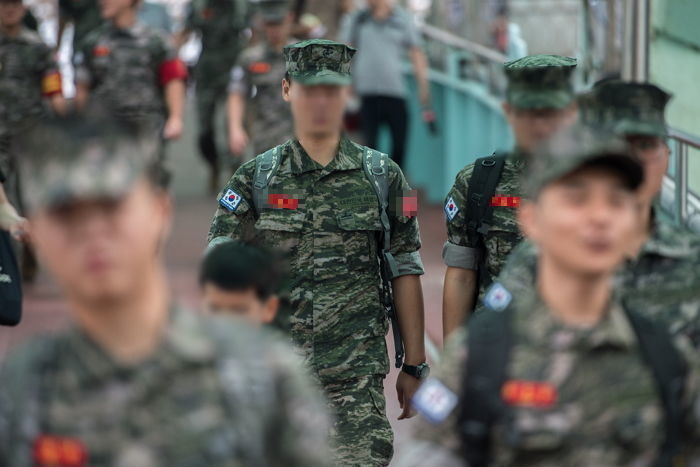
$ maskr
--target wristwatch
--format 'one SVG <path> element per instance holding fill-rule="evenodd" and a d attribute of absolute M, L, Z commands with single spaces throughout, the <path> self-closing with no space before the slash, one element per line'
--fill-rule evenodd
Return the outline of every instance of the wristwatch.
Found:
<path fill-rule="evenodd" d="M 415 366 L 404 364 L 402 367 L 402 371 L 420 380 L 424 380 L 428 377 L 430 372 L 430 366 L 425 362 Z"/>

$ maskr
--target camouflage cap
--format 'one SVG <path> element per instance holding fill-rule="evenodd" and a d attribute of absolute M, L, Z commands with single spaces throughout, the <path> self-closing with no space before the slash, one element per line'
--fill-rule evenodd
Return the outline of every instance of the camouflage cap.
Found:
<path fill-rule="evenodd" d="M 508 80 L 506 100 L 514 107 L 522 109 L 565 108 L 575 100 L 572 78 L 573 71 L 577 64 L 577 59 L 554 55 L 530 55 L 504 64 L 504 70 Z"/>
<path fill-rule="evenodd" d="M 632 82 L 619 80 L 606 80 L 598 83 L 587 93 L 581 96 L 581 120 L 589 124 L 602 127 L 621 136 L 635 134 L 665 137 L 668 131 L 665 116 L 665 108 L 672 95 L 651 83 Z"/>
<path fill-rule="evenodd" d="M 259 0 L 258 4 L 259 12 L 264 22 L 279 22 L 283 21 L 290 11 L 289 2 L 288 0 Z"/>
<path fill-rule="evenodd" d="M 32 175 L 25 177 L 22 190 L 29 209 L 56 206 L 80 199 L 120 198 L 128 192 L 135 181 L 147 175 L 158 176 L 157 154 L 160 141 L 156 134 L 121 125 L 113 121 L 85 116 L 72 116 L 45 120 L 21 135 L 17 148 L 21 173 Z"/>
<path fill-rule="evenodd" d="M 523 181 L 524 189 L 527 197 L 534 198 L 547 185 L 581 168 L 592 165 L 608 167 L 622 176 L 631 190 L 636 190 L 642 182 L 644 175 L 640 161 L 630 153 L 625 142 L 612 134 L 581 124 L 577 124 L 572 127 L 560 132 L 537 148 L 529 165 Z"/>
<path fill-rule="evenodd" d="M 335 41 L 320 39 L 311 39 L 285 47 L 284 52 L 286 60 L 286 69 L 292 79 L 302 84 L 307 85 L 327 84 L 332 85 L 351 85 L 351 61 L 357 49 Z"/>

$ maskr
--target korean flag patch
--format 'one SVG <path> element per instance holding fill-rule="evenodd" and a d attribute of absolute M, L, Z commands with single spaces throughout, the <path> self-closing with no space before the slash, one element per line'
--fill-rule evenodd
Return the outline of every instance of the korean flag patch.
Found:
<path fill-rule="evenodd" d="M 220 198 L 219 203 L 221 206 L 227 209 L 232 212 L 235 212 L 239 205 L 242 200 L 242 196 L 231 189 L 228 189 L 224 195 Z"/>
<path fill-rule="evenodd" d="M 502 284 L 495 282 L 489 289 L 484 299 L 484 304 L 489 308 L 495 311 L 503 311 L 510 303 L 512 299 L 512 295 Z"/>
<path fill-rule="evenodd" d="M 413 407 L 424 417 L 433 424 L 438 424 L 444 421 L 456 406 L 458 401 L 458 397 L 440 381 L 433 378 L 428 378 L 415 394 L 412 400 Z"/>
<path fill-rule="evenodd" d="M 452 197 L 449 197 L 445 204 L 444 209 L 447 218 L 450 222 L 456 216 L 459 211 L 459 209 L 457 205 Z"/>

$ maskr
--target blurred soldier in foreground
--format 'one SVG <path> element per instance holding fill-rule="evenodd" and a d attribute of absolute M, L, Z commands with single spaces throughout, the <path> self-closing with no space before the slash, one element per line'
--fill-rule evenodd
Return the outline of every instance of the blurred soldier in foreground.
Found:
<path fill-rule="evenodd" d="M 571 76 L 577 63 L 575 59 L 551 55 L 534 55 L 506 63 L 504 67 L 508 81 L 507 98 L 502 107 L 515 136 L 515 151 L 509 154 L 497 153 L 468 165 L 457 174 L 454 185 L 448 194 L 445 205 L 448 239 L 443 250 L 443 258 L 447 266 L 443 294 L 443 328 L 445 337 L 459 327 L 475 306 L 487 288 L 500 271 L 509 253 L 522 239 L 516 220 L 516 209 L 520 202 L 521 192 L 521 177 L 531 158 L 530 154 L 535 146 L 574 122 L 577 116 L 577 109 Z"/>
<path fill-rule="evenodd" d="M 22 180 L 12 149 L 12 144 L 18 132 L 30 126 L 47 112 L 47 103 L 53 111 L 64 112 L 65 102 L 62 95 L 61 78 L 57 65 L 48 46 L 44 44 L 36 32 L 31 31 L 24 26 L 22 21 L 27 11 L 21 0 L 0 0 L 0 170 L 5 173 L 7 194 L 14 205 L 22 211 L 24 207 L 19 193 Z M 36 273 L 36 264 L 32 250 L 26 245 L 22 246 L 22 264 L 23 278 L 28 281 L 32 281 Z"/>
<path fill-rule="evenodd" d="M 437 378 L 426 381 L 413 400 L 415 406 L 433 425 L 423 424 L 416 439 L 398 466 L 425 465 L 514 466 L 675 466 L 681 447 L 698 441 L 698 357 L 686 339 L 673 340 L 667 330 L 616 299 L 612 278 L 616 267 L 623 261 L 640 227 L 636 192 L 643 180 L 643 169 L 636 159 L 631 158 L 623 141 L 611 141 L 588 129 L 576 128 L 553 138 L 533 159 L 524 188 L 525 196 L 517 215 L 524 235 L 539 247 L 535 289 L 513 291 L 496 281 L 485 295 L 484 305 L 449 341 Z"/>
<path fill-rule="evenodd" d="M 198 118 L 198 142 L 200 154 L 210 167 L 210 190 L 214 195 L 220 187 L 219 182 L 220 158 L 215 135 L 215 124 L 219 102 L 225 102 L 230 73 L 247 41 L 242 31 L 248 27 L 251 8 L 247 0 L 191 0 L 184 30 L 179 34 L 178 47 L 182 46 L 193 31 L 199 33 L 201 40 L 201 52 L 194 73 L 196 84 L 196 91 Z"/>
<path fill-rule="evenodd" d="M 645 171 L 645 181 L 638 193 L 642 226 L 637 237 L 630 243 L 625 266 L 618 276 L 623 300 L 632 308 L 667 325 L 672 334 L 682 334 L 688 337 L 696 348 L 700 346 L 700 236 L 673 225 L 663 217 L 657 207 L 664 177 L 668 169 L 669 149 L 665 139 L 668 133 L 663 111 L 671 95 L 651 84 L 612 80 L 601 82 L 581 98 L 582 118 L 589 123 L 601 126 L 625 138 L 631 150 L 641 161 Z M 524 242 L 512 252 L 500 280 L 508 287 L 514 289 L 533 288 L 536 252 L 532 243 Z"/>
<path fill-rule="evenodd" d="M 24 138 L 22 166 L 35 174 L 26 188 L 31 236 L 39 254 L 60 286 L 76 324 L 57 335 L 35 338 L 2 363 L 0 399 L 0 466 L 9 467 L 70 465 L 129 466 L 172 466 L 328 465 L 325 446 L 327 427 L 321 395 L 310 384 L 291 350 L 246 324 L 190 313 L 172 304 L 160 255 L 171 223 L 171 198 L 158 184 L 157 167 L 147 162 L 156 158 L 157 138 L 139 138 L 95 118 L 89 121 L 72 119 L 48 124 Z"/>
<path fill-rule="evenodd" d="M 232 70 L 228 90 L 229 94 L 228 102 L 229 144 L 233 156 L 241 157 L 249 144 L 256 155 L 285 142 L 293 136 L 293 122 L 289 106 L 283 99 L 281 86 L 285 73 L 285 60 L 282 47 L 288 45 L 290 29 L 293 19 L 287 0 L 263 0 L 258 4 L 263 22 L 264 37 L 261 42 L 244 50 L 236 65 Z"/>
<path fill-rule="evenodd" d="M 356 144 L 341 133 L 341 125 L 350 90 L 350 63 L 355 50 L 343 44 L 325 40 L 308 40 L 285 48 L 288 75 L 283 84 L 284 98 L 291 104 L 296 137 L 262 154 L 240 167 L 222 192 L 208 238 L 211 246 L 234 239 L 257 240 L 286 254 L 291 270 L 284 291 L 290 309 L 291 338 L 305 356 L 308 365 L 322 384 L 337 419 L 333 431 L 336 465 L 388 465 L 393 453 L 393 433 L 386 417 L 383 380 L 389 368 L 385 338 L 388 328 L 387 315 L 399 318 L 392 323 L 395 342 L 404 342 L 406 360 L 395 387 L 403 410 L 400 419 L 412 416 L 408 402 L 427 370 L 423 340 L 424 320 L 420 276 L 423 272 L 414 192 L 410 190 L 399 167 L 384 154 Z M 398 347 L 397 366 L 401 366 L 403 353 Z"/>

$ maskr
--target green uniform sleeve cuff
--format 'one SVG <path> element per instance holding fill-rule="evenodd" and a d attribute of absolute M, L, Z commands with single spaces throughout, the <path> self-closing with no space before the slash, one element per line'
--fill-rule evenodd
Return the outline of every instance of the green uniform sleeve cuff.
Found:
<path fill-rule="evenodd" d="M 448 241 L 444 245 L 442 253 L 442 257 L 445 264 L 449 267 L 455 267 L 468 270 L 478 270 L 478 265 L 481 254 L 480 250 L 476 248 L 461 246 L 452 243 Z"/>
<path fill-rule="evenodd" d="M 397 264 L 398 272 L 395 276 L 389 279 L 394 279 L 406 275 L 424 275 L 424 268 L 419 251 L 414 251 L 416 252 L 398 254 L 394 256 Z"/>
<path fill-rule="evenodd" d="M 212 239 L 207 246 L 205 251 L 205 255 L 207 253 L 213 248 L 221 244 L 234 241 L 230 237 L 220 236 Z"/>

